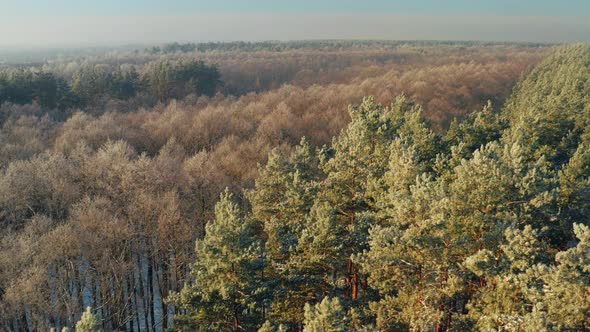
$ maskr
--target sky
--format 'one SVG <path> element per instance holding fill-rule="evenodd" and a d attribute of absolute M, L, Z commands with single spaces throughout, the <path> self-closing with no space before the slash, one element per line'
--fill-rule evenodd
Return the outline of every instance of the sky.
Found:
<path fill-rule="evenodd" d="M 81 0 L 0 0 L 0 46 L 26 46 L 95 45 L 200 41 L 333 39 L 458 40 L 559 42 L 590 41 L 590 0 L 343 0 L 103 0 L 99 1 Z"/>

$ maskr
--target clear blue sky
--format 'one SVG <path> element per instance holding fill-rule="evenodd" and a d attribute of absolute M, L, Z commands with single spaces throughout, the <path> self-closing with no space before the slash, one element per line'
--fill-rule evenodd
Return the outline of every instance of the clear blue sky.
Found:
<path fill-rule="evenodd" d="M 425 39 L 565 42 L 590 41 L 590 0 L 206 0 L 0 0 L 0 45 L 56 45 L 128 43 L 157 43 L 170 41 L 328 39 Z"/>

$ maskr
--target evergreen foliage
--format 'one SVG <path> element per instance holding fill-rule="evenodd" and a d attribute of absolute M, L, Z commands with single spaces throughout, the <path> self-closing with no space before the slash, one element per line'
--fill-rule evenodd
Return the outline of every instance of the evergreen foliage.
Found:
<path fill-rule="evenodd" d="M 101 331 L 99 328 L 99 323 L 98 318 L 93 315 L 90 307 L 87 307 L 86 311 L 83 313 L 81 319 L 76 324 L 76 329 L 75 327 L 76 332 L 97 332 Z"/>
<path fill-rule="evenodd" d="M 359 106 L 349 108 L 351 122 L 331 143 L 316 152 L 304 140 L 290 157 L 276 150 L 270 153 L 266 166 L 262 167 L 254 189 L 247 193 L 251 216 L 260 226 L 258 235 L 268 254 L 263 268 L 270 280 L 271 309 L 266 322 L 259 321 L 261 331 L 276 331 L 280 325 L 292 331 L 404 330 L 419 331 L 580 331 L 588 329 L 590 277 L 588 213 L 588 116 L 590 88 L 590 50 L 585 45 L 561 48 L 537 68 L 519 86 L 501 113 L 494 111 L 491 104 L 461 122 L 454 123 L 444 138 L 433 132 L 421 115 L 421 108 L 402 96 L 388 108 L 367 97 Z M 203 257 L 196 263 L 211 266 L 226 263 L 216 261 Z M 239 231 L 244 224 L 233 224 L 227 233 Z M 239 295 L 243 302 L 255 293 Z M 205 282 L 199 289 L 208 289 Z"/>
<path fill-rule="evenodd" d="M 255 231 L 255 224 L 249 219 L 244 219 L 238 205 L 232 201 L 233 195 L 226 190 L 221 196 L 215 207 L 215 220 L 207 225 L 205 238 L 196 242 L 196 251 L 198 259 L 192 269 L 192 275 L 194 279 L 194 285 L 186 288 L 179 294 L 182 306 L 187 312 L 181 319 L 194 328 L 202 331 L 230 329 L 235 330 L 249 329 L 252 324 L 258 324 L 260 316 L 264 314 L 265 295 L 264 286 L 264 254 L 263 249 Z"/>
<path fill-rule="evenodd" d="M 319 303 L 313 306 L 306 304 L 304 309 L 305 313 L 304 327 L 303 332 L 343 332 L 351 330 L 350 329 L 347 315 L 338 298 L 331 299 L 326 297 Z"/>
<path fill-rule="evenodd" d="M 142 74 L 138 73 L 136 67 L 131 65 L 111 67 L 106 65 L 83 64 L 73 73 L 70 82 L 54 73 L 35 68 L 0 68 L 0 106 L 4 103 L 25 104 L 36 102 L 42 107 L 48 110 L 58 109 L 63 111 L 68 109 L 86 106 L 97 106 L 102 99 L 128 100 L 141 93 L 150 93 L 162 101 L 176 98 L 180 99 L 192 94 L 198 96 L 202 95 L 213 96 L 221 85 L 220 74 L 215 66 L 209 66 L 201 61 L 183 61 L 175 62 L 163 60 L 147 63 L 142 70 Z"/>

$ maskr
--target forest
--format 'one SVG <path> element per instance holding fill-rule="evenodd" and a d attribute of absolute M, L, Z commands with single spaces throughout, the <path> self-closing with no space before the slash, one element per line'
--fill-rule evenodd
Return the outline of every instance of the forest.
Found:
<path fill-rule="evenodd" d="M 590 46 L 467 42 L 304 41 L 296 42 L 169 44 L 137 49 L 45 58 L 42 62 L 0 64 L 0 331 L 264 331 L 590 331 Z"/>

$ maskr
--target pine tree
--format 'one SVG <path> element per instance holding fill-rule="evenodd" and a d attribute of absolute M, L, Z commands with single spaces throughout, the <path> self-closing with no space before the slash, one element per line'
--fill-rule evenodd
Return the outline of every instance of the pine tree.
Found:
<path fill-rule="evenodd" d="M 575 239 L 573 232 L 573 223 L 588 223 L 590 219 L 590 150 L 587 144 L 582 143 L 578 148 L 570 160 L 559 172 L 557 176 L 558 186 L 557 202 L 559 214 L 558 213 L 559 223 L 556 225 L 550 225 L 553 230 L 551 237 L 551 241 L 554 245 L 563 247 L 567 242 Z"/>
<path fill-rule="evenodd" d="M 532 160 L 536 160 L 543 156 L 558 167 L 565 164 L 578 147 L 583 132 L 588 126 L 588 105 L 590 101 L 588 90 L 590 86 L 590 46 L 581 44 L 558 48 L 532 71 L 523 81 L 519 83 L 511 97 L 507 102 L 502 115 L 508 120 L 510 125 L 504 134 L 502 140 L 508 145 L 516 143 L 526 149 L 525 155 Z"/>
<path fill-rule="evenodd" d="M 380 294 L 380 300 L 371 306 L 377 317 L 377 327 L 384 329 L 396 329 L 405 328 L 442 330 L 452 328 L 469 328 L 469 319 L 463 316 L 464 299 L 469 297 L 470 290 L 485 286 L 485 278 L 472 278 L 464 269 L 458 269 L 470 256 L 483 254 L 491 260 L 502 255 L 501 245 L 505 229 L 510 225 L 534 220 L 532 210 L 547 203 L 544 199 L 543 173 L 534 167 L 524 167 L 519 162 L 518 149 L 505 149 L 495 142 L 476 151 L 470 159 L 461 159 L 448 163 L 457 165 L 436 177 L 424 169 L 410 149 L 398 144 L 392 152 L 391 175 L 387 171 L 383 182 L 390 191 L 378 190 L 383 193 L 377 200 L 377 205 L 382 209 L 380 226 L 370 230 L 370 250 L 359 258 L 366 273 L 370 275 L 369 282 Z M 398 167 L 400 158 L 406 167 Z"/>
<path fill-rule="evenodd" d="M 371 229 L 369 236 L 369 250 L 357 258 L 361 265 L 363 271 L 369 275 L 368 281 L 378 293 L 377 301 L 371 303 L 371 309 L 376 317 L 376 327 L 381 330 L 424 330 L 439 329 L 449 322 L 454 309 L 452 298 L 461 292 L 463 286 L 454 261 L 449 257 L 452 253 L 454 245 L 442 217 L 443 208 L 447 203 L 439 184 L 426 177 L 418 180 L 411 190 L 411 195 L 408 199 L 396 203 L 396 211 L 389 220 L 384 221 L 384 226 L 376 226 Z"/>
<path fill-rule="evenodd" d="M 285 332 L 290 331 L 283 325 L 278 325 L 278 327 L 270 321 L 267 320 L 260 328 L 258 331 L 259 332 Z"/>
<path fill-rule="evenodd" d="M 544 301 L 547 312 L 547 318 L 552 329 L 563 331 L 587 331 L 590 327 L 590 227 L 580 224 L 574 224 L 574 232 L 579 241 L 576 246 L 556 254 L 556 265 L 546 277 L 546 285 Z"/>
<path fill-rule="evenodd" d="M 278 149 L 274 149 L 269 153 L 267 162 L 264 167 L 260 167 L 258 176 L 255 183 L 255 188 L 247 193 L 248 198 L 252 206 L 252 213 L 254 217 L 264 223 L 271 218 L 279 215 L 283 200 L 285 199 L 285 194 L 290 179 L 290 175 L 292 168 L 286 157 Z"/>
<path fill-rule="evenodd" d="M 331 298 L 326 297 L 321 301 L 313 306 L 309 304 L 305 304 L 305 318 L 303 331 L 308 332 L 342 332 L 349 331 L 349 319 L 347 314 L 340 302 L 338 298 L 329 299 Z"/>
<path fill-rule="evenodd" d="M 283 264 L 289 259 L 289 251 L 296 247 L 298 238 L 304 226 L 304 218 L 309 212 L 313 204 L 313 200 L 317 192 L 317 186 L 316 182 L 319 176 L 317 168 L 317 157 L 315 151 L 304 137 L 296 148 L 288 159 L 276 149 L 271 152 L 266 166 L 262 168 L 256 182 L 254 190 L 249 191 L 247 195 L 252 206 L 252 217 L 262 223 L 267 237 L 266 246 L 270 261 L 279 264 Z"/>
<path fill-rule="evenodd" d="M 346 229 L 338 222 L 336 212 L 328 203 L 322 203 L 318 202 L 313 208 L 306 223 L 306 228 L 302 233 L 295 254 L 287 266 L 302 280 L 300 281 L 308 286 L 305 292 L 313 298 L 308 300 L 319 300 L 337 288 L 338 279 L 333 278 L 337 275 L 338 270 L 346 259 L 342 237 L 346 235 Z"/>
<path fill-rule="evenodd" d="M 87 307 L 86 311 L 83 314 L 80 320 L 76 324 L 76 331 L 79 332 L 97 332 L 101 331 L 99 327 L 99 323 L 98 318 L 93 315 L 90 307 Z"/>
<path fill-rule="evenodd" d="M 232 201 L 233 195 L 226 190 L 215 207 L 215 220 L 207 224 L 205 238 L 197 241 L 196 248 L 197 261 L 192 268 L 191 274 L 194 279 L 194 284 L 182 290 L 177 300 L 182 308 L 188 311 L 187 315 L 178 319 L 181 326 L 202 330 L 221 329 L 241 330 L 250 328 L 257 325 L 263 313 L 263 301 L 266 296 L 263 283 L 264 255 L 258 233 L 253 222 L 248 218 L 244 218 L 237 204 Z"/>
<path fill-rule="evenodd" d="M 383 225 L 389 225 L 390 221 L 395 220 L 399 220 L 398 215 L 405 214 L 404 209 L 409 208 L 408 203 L 412 198 L 412 189 L 420 179 L 429 176 L 429 167 L 419 160 L 420 159 L 414 147 L 405 143 L 402 139 L 397 139 L 390 145 L 390 151 L 388 169 L 382 177 L 371 179 L 368 184 L 368 194 L 375 206 L 374 217 L 377 223 Z"/>
<path fill-rule="evenodd" d="M 447 132 L 445 138 L 449 145 L 456 145 L 463 144 L 465 154 L 462 156 L 466 158 L 472 153 L 483 146 L 491 142 L 499 140 L 507 126 L 507 122 L 499 113 L 495 112 L 490 101 L 481 111 L 472 113 L 459 123 L 455 118 Z"/>
<path fill-rule="evenodd" d="M 546 261 L 544 244 L 539 240 L 539 232 L 528 225 L 521 229 L 507 227 L 504 236 L 504 242 L 497 253 L 487 249 L 481 250 L 466 259 L 464 265 L 484 282 L 469 304 L 469 316 L 476 321 L 477 328 L 481 330 L 526 330 L 528 326 L 535 326 L 541 330 L 545 329 L 544 314 L 539 310 L 543 295 L 543 281 L 542 276 L 546 274 L 546 268 L 542 263 Z"/>
<path fill-rule="evenodd" d="M 258 330 L 258 332 L 275 332 L 276 330 L 275 326 L 269 321 L 267 320 Z"/>
<path fill-rule="evenodd" d="M 347 283 L 341 295 L 356 301 L 360 295 L 359 290 L 366 285 L 366 277 L 359 274 L 358 266 L 352 260 L 352 256 L 366 249 L 368 230 L 373 222 L 371 212 L 374 208 L 368 184 L 374 179 L 382 177 L 387 168 L 390 144 L 398 138 L 406 117 L 414 119 L 414 112 L 419 112 L 418 108 L 401 96 L 389 107 L 378 104 L 371 98 L 365 98 L 360 105 L 349 109 L 352 121 L 333 142 L 331 148 L 323 150 L 320 166 L 327 176 L 320 186 L 320 199 L 329 202 L 335 213 L 338 223 L 345 231 L 340 240 L 343 246 L 342 256 L 344 260 L 340 265 L 340 270 L 335 272 L 337 278 L 344 278 Z M 423 150 L 428 150 L 425 145 Z"/>
<path fill-rule="evenodd" d="M 317 167 L 317 154 L 304 137 L 287 159 L 277 149 L 271 152 L 266 166 L 260 170 L 260 174 L 256 182 L 255 188 L 247 193 L 249 199 L 252 206 L 252 218 L 263 225 L 267 258 L 267 268 L 265 272 L 267 280 L 273 280 L 269 284 L 275 295 L 272 299 L 272 309 L 270 314 L 276 321 L 292 325 L 302 321 L 302 308 L 308 297 L 299 298 L 293 290 L 295 288 L 288 267 L 291 257 L 298 245 L 299 240 L 306 224 L 306 218 L 312 206 L 317 190 L 317 182 L 319 174 Z"/>

